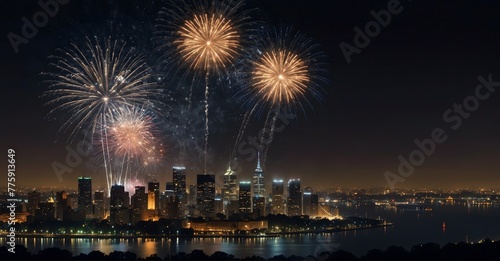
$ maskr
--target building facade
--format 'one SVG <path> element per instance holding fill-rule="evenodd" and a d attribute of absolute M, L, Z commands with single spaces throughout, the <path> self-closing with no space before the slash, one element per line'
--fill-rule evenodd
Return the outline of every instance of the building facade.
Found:
<path fill-rule="evenodd" d="M 211 217 L 215 216 L 215 175 L 207 174 L 198 174 L 197 177 L 197 208 L 202 216 L 207 217 Z"/>

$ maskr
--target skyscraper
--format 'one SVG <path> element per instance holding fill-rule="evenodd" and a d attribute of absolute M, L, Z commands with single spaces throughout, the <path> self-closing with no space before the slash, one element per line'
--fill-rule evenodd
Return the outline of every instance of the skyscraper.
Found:
<path fill-rule="evenodd" d="M 100 220 L 105 218 L 105 206 L 104 195 L 104 191 L 95 191 L 94 194 L 94 217 Z"/>
<path fill-rule="evenodd" d="M 89 177 L 78 177 L 78 207 L 79 209 L 84 211 L 85 213 L 86 218 L 91 218 L 93 213 L 92 212 L 93 207 L 92 206 L 92 179 Z"/>
<path fill-rule="evenodd" d="M 182 201 L 182 199 L 186 200 L 186 174 L 185 167 L 173 167 L 173 177 L 172 181 L 174 188 L 174 192 Z"/>
<path fill-rule="evenodd" d="M 60 191 L 56 192 L 56 205 L 55 216 L 56 220 L 64 221 L 62 220 L 64 220 L 63 213 L 64 215 L 64 210 L 68 207 L 67 194 L 65 191 Z"/>
<path fill-rule="evenodd" d="M 303 208 L 302 214 L 305 215 L 310 216 L 311 214 L 311 207 L 312 193 L 308 191 L 304 191 L 303 194 L 302 200 Z"/>
<path fill-rule="evenodd" d="M 224 181 L 223 188 L 223 195 L 224 201 L 228 202 L 234 200 L 238 200 L 238 196 L 237 189 L 238 189 L 236 181 L 237 177 L 234 171 L 232 170 L 230 165 L 229 165 L 227 170 L 223 177 L 223 183 Z"/>
<path fill-rule="evenodd" d="M 253 210 L 252 212 L 254 213 L 258 216 L 262 216 L 266 215 L 265 210 L 265 198 L 266 196 L 265 191 L 265 187 L 263 171 L 261 167 L 260 156 L 260 152 L 258 155 L 258 159 L 256 168 L 253 175 L 253 207 L 252 205 Z"/>
<path fill-rule="evenodd" d="M 170 197 L 175 195 L 179 196 L 180 195 L 176 193 L 175 188 L 175 183 L 171 182 L 166 182 L 166 185 L 165 196 Z"/>
<path fill-rule="evenodd" d="M 122 224 L 129 223 L 129 212 L 127 207 L 125 207 L 126 200 L 125 198 L 126 194 L 125 193 L 124 186 L 120 185 L 114 185 L 111 187 L 110 200 L 110 224 Z"/>
<path fill-rule="evenodd" d="M 239 213 L 251 213 L 252 211 L 252 207 L 251 196 L 252 198 L 251 189 L 251 182 L 249 181 L 241 181 L 239 184 Z"/>
<path fill-rule="evenodd" d="M 283 180 L 273 180 L 272 189 L 272 214 L 286 214 L 285 204 L 284 189 L 284 184 Z"/>
<path fill-rule="evenodd" d="M 224 214 L 229 215 L 238 211 L 238 200 L 239 194 L 238 196 L 237 176 L 231 167 L 229 163 L 228 169 L 223 177 L 223 200 Z"/>
<path fill-rule="evenodd" d="M 175 186 L 173 182 L 166 182 L 166 189 L 164 193 L 162 193 L 160 201 L 161 201 L 161 217 L 169 219 L 177 219 L 182 217 L 182 213 L 181 208 L 182 205 L 180 201 L 180 194 L 175 193 Z M 187 196 L 186 192 L 183 193 Z M 187 199 L 186 197 L 183 199 Z"/>
<path fill-rule="evenodd" d="M 264 197 L 265 199 L 265 187 L 263 171 L 261 167 L 260 157 L 260 153 L 259 153 L 257 165 L 253 175 L 253 196 L 256 197 Z"/>
<path fill-rule="evenodd" d="M 302 195 L 301 190 L 300 179 L 290 179 L 288 182 L 288 215 L 291 216 L 297 216 L 302 215 Z"/>
<path fill-rule="evenodd" d="M 40 193 L 34 190 L 32 192 L 28 193 L 28 211 L 30 214 L 35 216 L 36 214 L 36 209 L 40 208 L 39 207 L 40 201 L 40 197 L 41 197 Z"/>
<path fill-rule="evenodd" d="M 39 222 L 45 222 L 54 220 L 55 216 L 55 212 L 54 203 L 50 202 L 47 202 L 43 203 L 39 203 L 39 207 L 36 209 L 35 220 Z"/>
<path fill-rule="evenodd" d="M 145 219 L 147 216 L 147 195 L 144 186 L 136 186 L 134 196 L 133 194 L 131 202 L 132 204 L 131 208 L 132 210 L 132 223 L 135 224 L 140 221 Z"/>
<path fill-rule="evenodd" d="M 302 194 L 302 214 L 305 215 L 310 216 L 311 214 L 311 210 L 312 206 L 311 203 L 312 203 L 312 199 L 313 189 L 310 187 L 305 187 Z"/>
<path fill-rule="evenodd" d="M 180 219 L 183 217 L 181 209 L 181 203 L 179 197 L 180 196 L 175 195 L 173 196 L 166 197 L 165 204 L 165 209 L 163 216 L 168 219 Z"/>
<path fill-rule="evenodd" d="M 155 181 L 149 182 L 148 185 L 148 209 L 152 209 L 154 206 L 154 210 L 159 211 L 160 207 L 160 187 L 159 182 Z M 154 203 L 152 202 L 150 201 L 154 201 Z"/>
<path fill-rule="evenodd" d="M 189 188 L 187 204 L 193 206 L 197 204 L 197 194 L 196 189 L 197 191 L 197 185 L 190 185 Z"/>
<path fill-rule="evenodd" d="M 68 205 L 69 205 L 71 209 L 76 210 L 78 209 L 78 194 L 76 193 L 70 193 L 72 194 L 68 194 L 67 197 Z M 84 211 L 83 209 L 83 213 L 85 213 Z"/>
<path fill-rule="evenodd" d="M 318 216 L 319 212 L 319 196 L 316 194 L 312 194 L 311 197 L 311 210 L 310 215 L 311 217 L 315 217 Z"/>
<path fill-rule="evenodd" d="M 206 217 L 214 216 L 215 212 L 215 175 L 205 174 L 198 174 L 197 177 L 197 208 L 205 218 Z"/>
<path fill-rule="evenodd" d="M 214 203 L 215 212 L 216 214 L 221 213 L 225 212 L 224 211 L 223 199 L 221 194 L 216 194 L 214 200 L 215 200 Z"/>

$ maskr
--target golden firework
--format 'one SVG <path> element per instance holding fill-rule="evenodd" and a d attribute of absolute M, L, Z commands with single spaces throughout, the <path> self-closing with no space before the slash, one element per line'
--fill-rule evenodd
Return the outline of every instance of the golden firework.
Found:
<path fill-rule="evenodd" d="M 254 69 L 252 73 L 252 87 L 256 89 L 257 93 L 263 97 L 267 101 L 276 104 L 290 103 L 296 100 L 298 95 L 303 95 L 308 87 L 310 81 L 308 67 L 304 61 L 299 56 L 288 50 L 284 49 L 274 49 L 265 53 L 257 60 L 253 63 Z"/>
<path fill-rule="evenodd" d="M 190 20 L 186 20 L 177 32 L 178 39 L 174 41 L 181 55 L 183 61 L 188 63 L 193 68 L 199 70 L 203 70 L 207 72 L 212 71 L 217 71 L 222 68 L 234 58 L 240 45 L 238 32 L 232 24 L 231 20 L 222 15 L 212 14 L 204 14 L 200 15 L 196 15 Z"/>

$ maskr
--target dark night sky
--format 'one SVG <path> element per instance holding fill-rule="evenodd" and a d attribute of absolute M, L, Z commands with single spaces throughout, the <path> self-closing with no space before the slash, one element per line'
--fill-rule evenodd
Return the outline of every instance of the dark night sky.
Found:
<path fill-rule="evenodd" d="M 328 65 L 330 84 L 322 86 L 325 90 L 324 101 L 289 125 L 284 132 L 277 134 L 269 153 L 265 171 L 268 182 L 273 177 L 287 178 L 298 177 L 303 180 L 303 186 L 386 186 L 384 171 L 397 172 L 399 154 L 407 157 L 411 151 L 417 148 L 412 140 L 429 138 L 433 129 L 442 128 L 449 137 L 444 143 L 437 145 L 436 151 L 400 186 L 409 187 L 499 186 L 500 152 L 500 93 L 496 92 L 479 104 L 479 108 L 456 130 L 451 129 L 452 124 L 444 122 L 442 113 L 474 93 L 480 75 L 500 81 L 500 3 L 493 1 L 401 1 L 402 12 L 392 16 L 391 22 L 358 54 L 352 55 L 352 63 L 347 63 L 339 46 L 342 41 L 353 45 L 354 27 L 364 28 L 365 24 L 373 19 L 369 11 L 387 9 L 387 1 L 250 0 L 247 5 L 258 8 L 260 19 L 274 26 L 289 25 L 314 38 L 330 61 Z M 86 35 L 110 35 L 123 38 L 145 52 L 151 47 L 151 30 L 160 7 L 165 5 L 160 1 L 72 1 L 61 7 L 58 14 L 26 44 L 21 45 L 19 53 L 14 54 L 6 36 L 8 32 L 21 33 L 21 16 L 30 17 L 41 8 L 33 1 L 1 2 L 1 109 L 1 154 L 10 146 L 17 150 L 18 186 L 76 186 L 76 176 L 87 174 L 99 181 L 103 181 L 99 168 L 89 160 L 64 177 L 63 184 L 59 182 L 50 165 L 54 161 L 64 161 L 67 136 L 57 134 L 58 122 L 50 122 L 43 119 L 46 112 L 39 97 L 46 87 L 40 83 L 40 72 L 48 70 L 47 57 L 54 53 L 54 49 L 64 47 L 71 41 L 82 42 Z M 211 145 L 213 155 L 209 169 L 217 173 L 223 172 L 239 124 L 237 120 L 228 121 L 226 127 L 215 127 Z M 162 183 L 171 177 L 170 167 L 173 163 L 167 159 L 166 164 L 158 169 L 158 178 Z M 242 177 L 249 178 L 256 165 L 254 161 L 243 165 Z M 255 119 L 252 123 L 255 127 L 244 136 L 255 135 L 254 129 L 262 125 L 262 119 Z M 226 108 L 219 101 L 211 108 Z M 199 169 L 192 169 L 189 174 L 196 174 Z M 170 151 L 170 157 L 177 152 Z"/>

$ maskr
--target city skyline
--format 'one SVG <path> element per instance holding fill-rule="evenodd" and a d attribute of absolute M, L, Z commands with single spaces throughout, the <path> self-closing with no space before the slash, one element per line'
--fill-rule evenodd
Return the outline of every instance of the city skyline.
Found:
<path fill-rule="evenodd" d="M 387 3 L 308 3 L 297 1 L 284 3 L 280 1 L 266 2 L 248 1 L 248 7 L 262 9 L 271 25 L 292 25 L 318 43 L 325 54 L 328 83 L 323 88 L 322 102 L 291 118 L 284 118 L 284 131 L 275 134 L 263 166 L 266 176 L 287 179 L 295 177 L 316 188 L 327 182 L 332 186 L 387 186 L 386 172 L 398 174 L 399 156 L 408 161 L 412 152 L 419 149 L 418 143 L 431 138 L 433 130 L 441 128 L 447 138 L 445 142 L 436 144 L 435 149 L 409 177 L 396 184 L 396 188 L 500 186 L 496 173 L 500 166 L 496 159 L 500 152 L 497 142 L 500 128 L 495 120 L 499 113 L 496 93 L 491 93 L 475 110 L 462 113 L 466 116 L 458 120 L 456 107 L 474 93 L 477 85 L 489 82 L 495 86 L 497 80 L 498 28 L 492 26 L 498 18 L 482 10 L 484 3 L 461 2 L 450 9 L 438 3 L 401 3 L 391 16 L 390 25 L 381 27 L 380 33 L 370 39 L 369 44 L 347 58 L 345 52 L 347 44 L 353 46 L 357 28 L 362 28 L 383 10 L 387 10 Z M 150 32 L 159 3 L 149 5 L 117 3 L 103 4 L 104 8 L 97 8 L 95 3 L 83 9 L 96 8 L 98 14 L 92 22 L 80 15 L 81 3 L 73 2 L 61 7 L 59 14 L 28 44 L 19 45 L 19 54 L 13 52 L 9 42 L 5 38 L 5 59 L 0 72 L 7 88 L 2 88 L 2 97 L 9 97 L 1 105 L 5 114 L 4 121 L 17 128 L 1 128 L 2 148 L 15 148 L 24 169 L 18 180 L 20 186 L 52 185 L 69 186 L 75 177 L 90 176 L 101 185 L 105 180 L 101 162 L 86 156 L 60 176 L 55 172 L 52 163 L 57 162 L 67 167 L 66 158 L 75 150 L 81 136 L 71 142 L 67 134 L 59 133 L 58 119 L 46 118 L 41 96 L 44 90 L 40 73 L 47 70 L 47 57 L 54 54 L 54 49 L 69 45 L 70 41 L 79 41 L 73 32 L 65 31 L 71 17 L 75 17 L 84 32 L 98 24 L 106 24 L 93 34 L 100 38 L 115 19 L 119 21 L 117 31 L 128 37 L 131 46 L 137 45 L 137 51 L 147 53 L 153 43 L 132 37 Z M 228 102 L 228 90 L 217 90 L 214 94 L 211 137 L 209 141 L 208 172 L 222 175 L 227 168 L 228 154 L 232 149 L 245 109 Z M 172 140 L 160 165 L 134 174 L 147 178 L 152 177 L 165 184 L 172 166 L 184 165 L 188 167 L 190 183 L 203 171 L 203 152 L 192 153 L 188 150 L 203 147 L 203 132 L 188 133 L 197 139 L 182 150 Z M 252 119 L 248 129 L 241 139 L 243 153 L 237 153 L 238 175 L 250 179 L 255 168 L 258 150 L 252 144 L 263 124 L 265 115 Z M 20 17 L 39 11 L 40 7 L 33 3 L 4 7 L 11 12 L 4 17 L 12 22 L 1 25 L 5 32 L 19 33 L 22 23 Z M 170 134 L 186 118 L 192 121 L 194 131 L 203 125 L 201 114 L 202 104 L 195 104 L 192 115 L 169 119 L 159 127 Z M 114 7 L 146 23 L 140 27 L 127 26 L 133 22 L 113 14 Z M 455 11 L 464 9 L 472 19 L 466 19 Z M 463 34 L 463 29 L 478 39 L 472 42 Z M 427 17 L 425 23 L 416 23 L 422 15 Z M 56 43 L 51 39 L 57 34 L 62 41 Z M 487 3 L 494 9 L 499 4 Z M 216 118 L 216 109 L 223 116 Z"/>
<path fill-rule="evenodd" d="M 139 260 L 412 260 L 491 259 L 500 255 L 500 107 L 500 1 L 478 0 L 433 1 L 391 0 L 145 0 L 20 0 L 0 2 L 0 98 L 0 150 L 5 154 L 0 167 L 7 171 L 0 186 L 0 255 L 8 259 Z"/>

